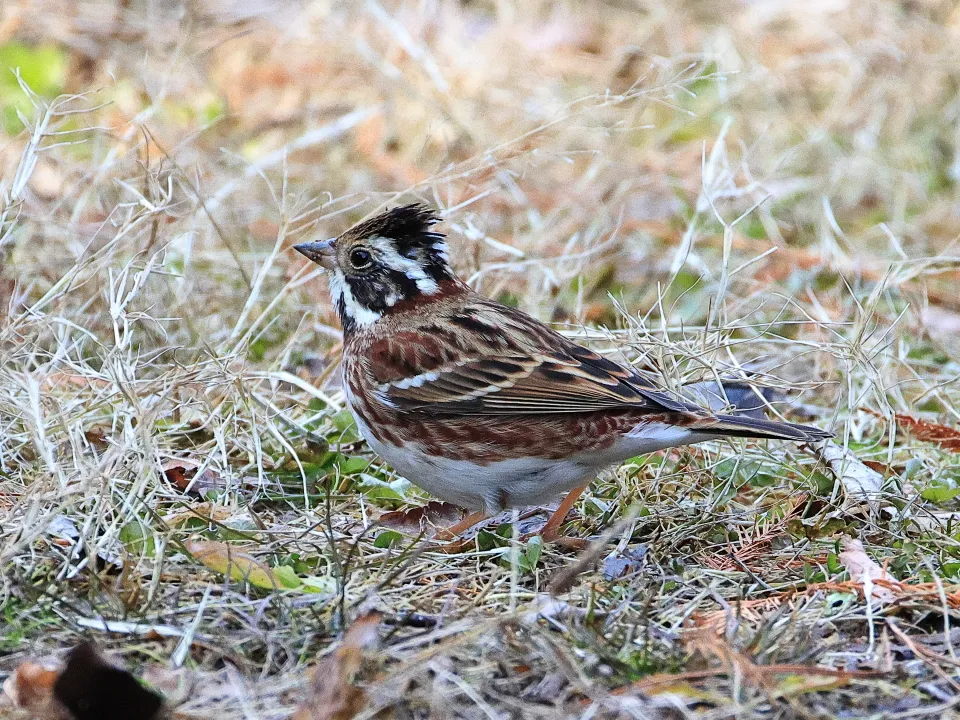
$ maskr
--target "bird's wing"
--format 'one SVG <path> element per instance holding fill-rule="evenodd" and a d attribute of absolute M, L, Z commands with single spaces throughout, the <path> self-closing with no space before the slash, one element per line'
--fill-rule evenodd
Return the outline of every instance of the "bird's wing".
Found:
<path fill-rule="evenodd" d="M 579 413 L 614 408 L 704 414 L 702 408 L 666 395 L 638 374 L 560 336 L 536 320 L 517 311 L 487 301 L 470 305 L 413 332 L 400 332 L 373 343 L 368 350 L 371 371 L 377 384 L 376 393 L 383 402 L 400 410 L 442 414 L 510 415 L 527 414 Z"/>

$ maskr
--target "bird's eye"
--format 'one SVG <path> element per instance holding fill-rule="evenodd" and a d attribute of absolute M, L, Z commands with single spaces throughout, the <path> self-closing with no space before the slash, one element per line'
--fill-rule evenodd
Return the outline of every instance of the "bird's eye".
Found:
<path fill-rule="evenodd" d="M 367 267 L 371 264 L 372 260 L 371 254 L 368 250 L 361 248 L 355 248 L 350 252 L 349 259 L 352 266 L 356 269 L 363 269 Z"/>

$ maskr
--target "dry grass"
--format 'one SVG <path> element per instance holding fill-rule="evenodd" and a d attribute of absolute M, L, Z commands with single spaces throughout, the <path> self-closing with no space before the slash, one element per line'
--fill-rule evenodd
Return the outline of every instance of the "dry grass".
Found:
<path fill-rule="evenodd" d="M 960 716 L 956 645 L 960 465 L 949 448 L 896 429 L 895 414 L 956 427 L 960 419 L 959 213 L 960 16 L 950 2 L 734 1 L 333 3 L 256 0 L 213 2 L 7 0 L 0 9 L 0 61 L 18 57 L 25 87 L 0 79 L 0 672 L 92 637 L 180 700 L 179 717 L 283 718 L 302 700 L 304 675 L 356 617 L 373 607 L 385 613 L 379 649 L 366 652 L 358 681 L 370 701 L 361 717 L 911 717 Z M 443 209 L 458 266 L 479 290 L 564 326 L 596 347 L 653 367 L 668 385 L 711 375 L 711 368 L 761 362 L 767 381 L 797 388 L 797 401 L 777 409 L 834 430 L 849 453 L 830 464 L 815 449 L 776 444 L 721 443 L 641 458 L 602 478 L 581 501 L 569 534 L 596 541 L 584 554 L 519 539 L 540 516 L 488 526 L 463 553 L 441 554 L 375 525 L 381 514 L 422 505 L 429 498 L 378 463 L 350 429 L 336 381 L 338 331 L 323 279 L 289 250 L 301 238 L 333 234 L 378 208 L 419 197 Z M 892 603 L 867 602 L 836 560 L 849 536 L 902 582 Z M 230 542 L 263 577 L 225 579 L 186 550 L 194 541 Z M 865 477 L 883 486 L 867 503 L 850 489 Z"/>

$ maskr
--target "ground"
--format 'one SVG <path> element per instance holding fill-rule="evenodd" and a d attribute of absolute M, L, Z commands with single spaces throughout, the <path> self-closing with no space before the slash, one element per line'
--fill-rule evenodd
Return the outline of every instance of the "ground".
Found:
<path fill-rule="evenodd" d="M 287 718 L 303 703 L 300 717 L 495 718 L 960 718 L 960 528 L 960 340 L 960 210 L 960 12 L 941 0 L 537 2 L 300 2 L 280 0 L 6 0 L 0 16 L 0 676 L 89 640 L 166 696 L 177 718 Z M 638 457 L 600 477 L 578 503 L 560 543 L 541 543 L 542 510 L 503 516 L 453 548 L 430 543 L 430 523 L 456 517 L 382 464 L 358 438 L 338 387 L 339 330 L 322 275 L 290 249 L 294 243 L 334 235 L 379 209 L 418 199 L 442 211 L 456 266 L 478 291 L 515 305 L 616 359 L 646 368 L 668 386 L 751 368 L 755 382 L 785 391 L 771 411 L 837 433 L 825 447 L 732 440 Z M 7 700 L 0 717 L 22 717 Z"/>

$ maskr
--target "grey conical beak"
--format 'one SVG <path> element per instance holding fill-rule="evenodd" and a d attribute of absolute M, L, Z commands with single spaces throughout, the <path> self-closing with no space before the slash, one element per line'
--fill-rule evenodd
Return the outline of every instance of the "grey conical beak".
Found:
<path fill-rule="evenodd" d="M 333 270 L 335 258 L 335 238 L 322 241 L 302 243 L 294 246 L 294 249 L 299 252 L 312 261 L 329 270 Z"/>

